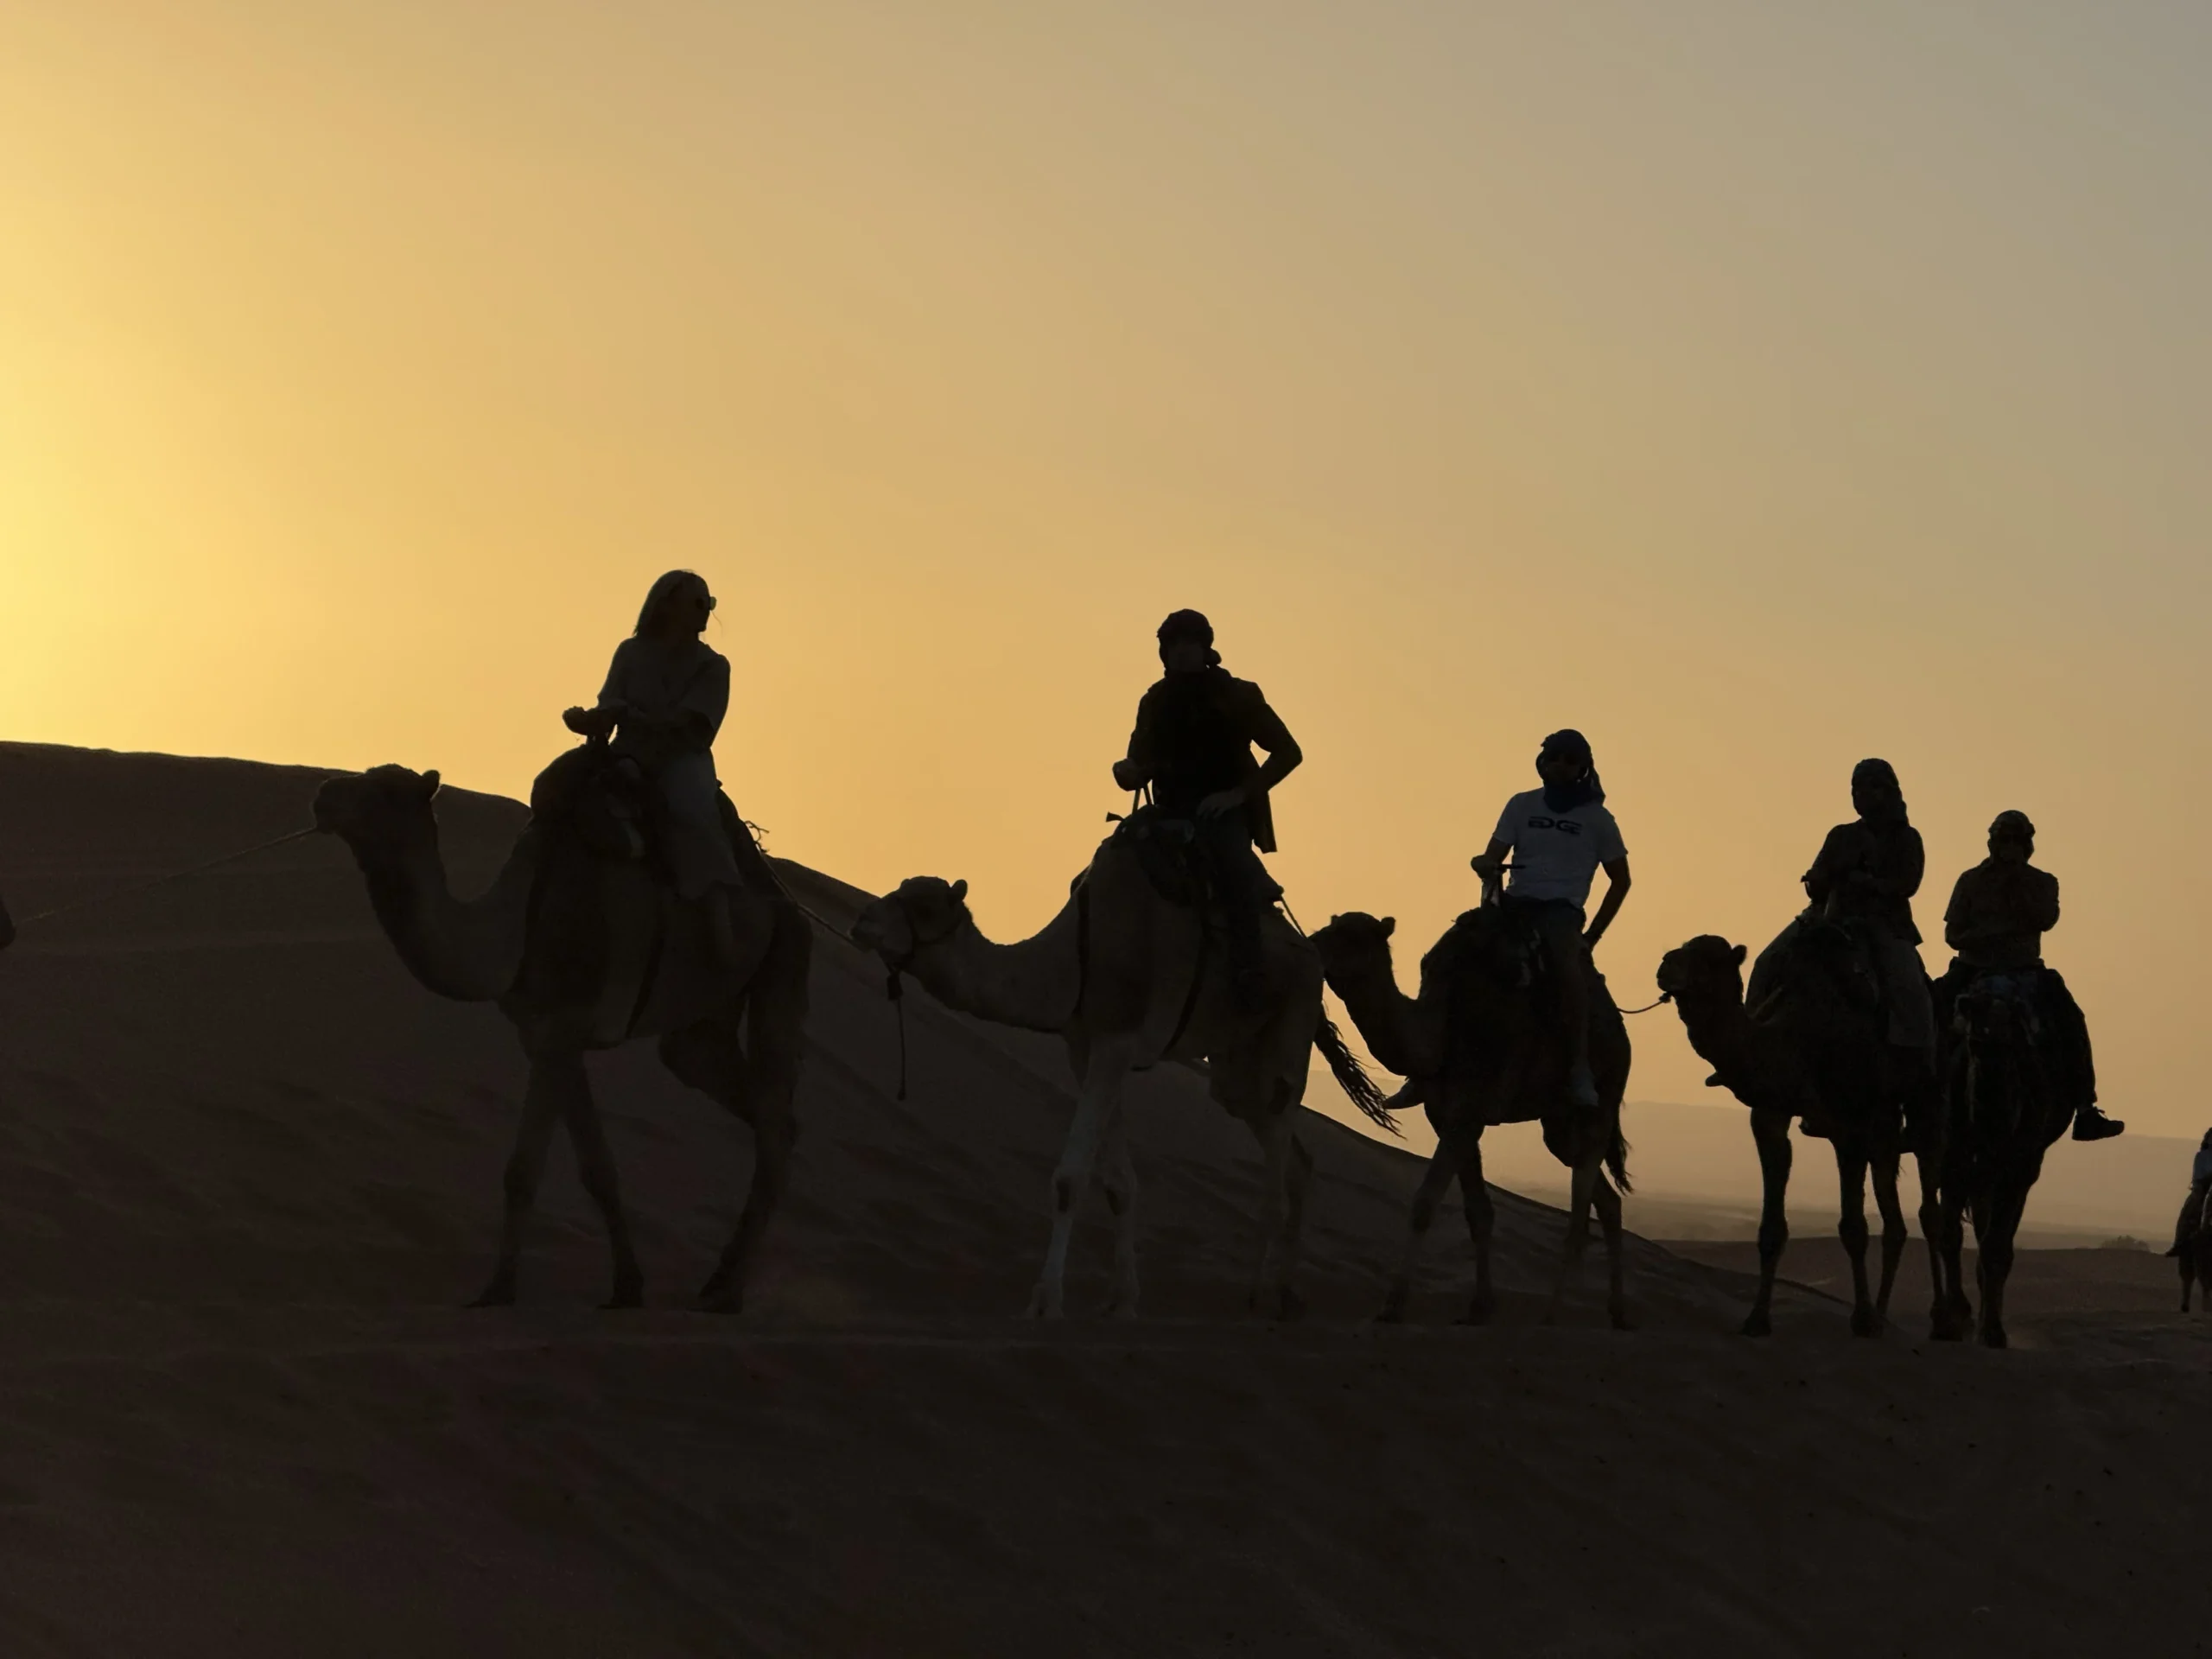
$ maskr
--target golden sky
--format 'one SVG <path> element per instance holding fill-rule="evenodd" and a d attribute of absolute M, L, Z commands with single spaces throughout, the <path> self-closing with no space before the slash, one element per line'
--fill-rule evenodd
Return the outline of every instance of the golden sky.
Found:
<path fill-rule="evenodd" d="M 718 751 L 732 793 L 782 852 L 871 887 L 921 870 L 969 879 L 984 925 L 1005 936 L 1041 925 L 1119 802 L 1109 779 L 1167 609 L 1207 609 L 1231 670 L 1262 681 L 1310 757 L 1279 798 L 1280 874 L 1309 926 L 1342 908 L 1395 912 L 1417 943 L 1474 897 L 1465 867 L 1548 728 L 1574 723 L 1593 737 L 1638 883 L 1600 958 L 1624 1003 L 1647 1001 L 1658 954 L 1695 931 L 1770 937 L 1864 754 L 1891 758 L 1931 850 L 1927 925 L 1999 808 L 2031 811 L 2068 907 L 2051 947 L 2093 1020 L 2113 1109 L 2156 1134 L 2203 1128 L 2206 863 L 2207 391 L 2212 382 L 2212 11 L 2153 3 L 736 3 L 734 0 L 201 0 L 193 6 L 0 2 L 0 732 L 16 738 L 354 766 L 393 760 L 512 791 L 564 742 L 557 710 L 589 696 L 652 575 L 688 563 L 715 583 L 739 697 Z M 1698 1099 L 1704 1069 L 1667 1013 L 1640 1020 L 1632 1097 Z"/>

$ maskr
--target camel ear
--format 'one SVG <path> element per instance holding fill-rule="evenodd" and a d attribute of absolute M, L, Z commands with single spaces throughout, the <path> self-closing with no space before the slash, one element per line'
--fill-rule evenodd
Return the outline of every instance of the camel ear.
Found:
<path fill-rule="evenodd" d="M 435 796 L 441 785 L 441 774 L 435 769 L 423 774 L 420 783 L 421 793 L 426 800 Z"/>
<path fill-rule="evenodd" d="M 956 901 L 964 902 L 969 888 L 968 883 L 963 879 L 955 881 L 951 887 L 951 893 Z"/>
<path fill-rule="evenodd" d="M 1395 932 L 1395 917 L 1386 916 L 1380 919 L 1379 929 L 1381 936 L 1386 939 L 1391 938 Z"/>
<path fill-rule="evenodd" d="M 1732 948 L 1732 957 L 1735 963 L 1740 966 L 1745 960 L 1747 954 L 1747 946 L 1738 944 Z"/>

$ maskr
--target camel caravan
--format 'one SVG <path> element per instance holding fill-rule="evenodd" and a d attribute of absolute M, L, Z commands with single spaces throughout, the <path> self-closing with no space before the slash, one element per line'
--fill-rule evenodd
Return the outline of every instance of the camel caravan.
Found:
<path fill-rule="evenodd" d="M 1139 1311 L 1138 1182 L 1121 1098 L 1130 1074 L 1168 1060 L 1200 1063 L 1214 1102 L 1251 1129 L 1263 1168 L 1252 1241 L 1251 1308 L 1267 1319 L 1290 1318 L 1313 1162 L 1295 1127 L 1315 1049 L 1355 1107 L 1382 1128 L 1417 1105 L 1436 1132 L 1379 1317 L 1402 1319 L 1426 1235 L 1452 1181 L 1459 1184 L 1477 1268 L 1465 1323 L 1493 1317 L 1484 1129 L 1533 1120 L 1571 1181 L 1550 1313 L 1573 1283 L 1593 1212 L 1607 1246 L 1611 1321 L 1630 1325 L 1622 1236 L 1629 1154 L 1620 1117 L 1632 1059 L 1628 1023 L 1591 957 L 1630 890 L 1628 855 L 1586 738 L 1567 729 L 1542 740 L 1535 788 L 1510 798 L 1474 868 L 1482 897 L 1423 957 L 1410 995 L 1395 980 L 1391 918 L 1351 912 L 1304 935 L 1259 855 L 1275 848 L 1270 798 L 1303 756 L 1258 687 L 1226 671 L 1205 617 L 1179 610 L 1157 632 L 1163 674 L 1144 695 L 1116 782 L 1135 802 L 1075 879 L 1062 910 L 1030 939 L 994 943 L 977 929 L 963 882 L 918 874 L 861 912 L 849 938 L 957 1011 L 1063 1039 L 1079 1090 L 1050 1187 L 1051 1236 L 1028 1312 L 1059 1319 L 1073 1224 L 1095 1179 L 1115 1219 L 1109 1315 Z M 453 897 L 438 849 L 436 775 L 389 766 L 323 785 L 314 818 L 352 848 L 376 915 L 409 970 L 439 995 L 495 1003 L 517 1028 L 531 1068 L 493 1268 L 479 1305 L 512 1303 L 529 1217 L 553 1133 L 565 1128 L 610 1243 L 613 1307 L 639 1305 L 644 1284 L 583 1055 L 650 1035 L 671 1072 L 747 1121 L 757 1141 L 753 1185 L 700 1303 L 735 1313 L 789 1173 L 811 946 L 810 924 L 720 789 L 710 751 L 729 701 L 729 664 L 702 639 L 715 602 L 701 577 L 677 570 L 656 582 L 594 705 L 563 715 L 581 740 L 533 785 L 531 820 L 492 888 L 470 903 Z M 2015 811 L 1991 825 L 1988 859 L 1961 876 L 1944 920 L 1955 962 L 1931 985 L 1910 912 L 1924 858 L 1894 771 L 1869 760 L 1852 777 L 1855 818 L 1831 831 L 1803 880 L 1809 902 L 1745 974 L 1746 947 L 1705 935 L 1666 953 L 1656 984 L 1719 1085 L 1745 1104 L 1764 1178 L 1758 1291 L 1742 1329 L 1765 1335 L 1783 1245 L 1792 1125 L 1834 1152 L 1858 1336 L 1880 1332 L 1909 1232 L 1897 1192 L 1902 1159 L 1916 1160 L 1933 1281 L 1932 1334 L 1956 1340 L 1976 1325 L 1960 1265 L 1966 1219 L 1978 1236 L 1979 1338 L 2002 1346 L 2005 1282 L 2025 1201 L 2052 1142 L 2120 1133 L 2098 1109 L 2087 1026 L 2039 943 L 2058 916 L 2056 880 L 2032 865 L 2034 826 Z M 1405 1082 L 1386 1099 L 1325 1012 L 1324 986 L 1339 998 L 1370 1053 Z M 2209 1149 L 2177 1247 L 2188 1289 L 2212 1166 Z M 1869 1283 L 1868 1178 L 1882 1223 L 1878 1272 Z"/>

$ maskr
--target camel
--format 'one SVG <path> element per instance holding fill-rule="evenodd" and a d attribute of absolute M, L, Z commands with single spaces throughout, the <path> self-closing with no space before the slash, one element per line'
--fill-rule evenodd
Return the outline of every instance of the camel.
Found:
<path fill-rule="evenodd" d="M 1981 1300 L 1979 1336 L 1985 1346 L 2007 1346 L 2002 1311 L 2018 1229 L 2048 1148 L 2071 1126 L 2075 1107 L 2053 1084 L 2040 1057 L 2031 988 L 2019 976 L 1989 973 L 1960 993 L 1954 1001 L 1954 1041 L 1948 1064 L 1948 1127 L 1940 1179 L 1941 1250 L 1946 1271 L 1932 1334 L 1938 1340 L 1960 1340 L 1974 1312 L 1961 1288 L 1962 1215 L 1971 1213 L 1977 1239 L 1977 1278 Z"/>
<path fill-rule="evenodd" d="M 1522 987 L 1526 960 L 1501 912 L 1494 906 L 1469 912 L 1422 961 L 1420 999 L 1407 996 L 1396 985 L 1389 944 L 1395 919 L 1354 912 L 1336 916 L 1314 935 L 1330 988 L 1343 1001 L 1368 1048 L 1384 1066 L 1414 1081 L 1392 1102 L 1421 1100 L 1440 1140 L 1412 1204 L 1406 1247 L 1381 1317 L 1390 1323 L 1402 1319 L 1421 1244 L 1452 1178 L 1459 1179 L 1477 1263 L 1477 1287 L 1462 1323 L 1485 1323 L 1496 1311 L 1490 1251 L 1496 1216 L 1483 1173 L 1480 1136 L 1490 1124 L 1540 1117 L 1547 1147 L 1572 1173 L 1568 1227 L 1546 1319 L 1555 1319 L 1587 1239 L 1586 1213 L 1597 1210 L 1610 1259 L 1609 1314 L 1615 1329 L 1630 1328 L 1624 1281 L 1621 1193 L 1629 1189 L 1619 1115 L 1632 1056 L 1625 1027 L 1601 979 L 1592 985 L 1592 1063 L 1601 1104 L 1595 1113 L 1574 1108 L 1566 1098 L 1560 1046 Z"/>
<path fill-rule="evenodd" d="M 2208 1205 L 2204 1188 L 2195 1188 L 2185 1199 L 2177 1222 L 2176 1243 L 2167 1254 L 2177 1258 L 2181 1284 L 2181 1312 L 2191 1312 L 2193 1286 L 2200 1282 L 2205 1288 L 2205 1309 L 2212 1312 L 2212 1225 L 2208 1225 L 2203 1212 Z"/>
<path fill-rule="evenodd" d="M 1043 1269 L 1027 1309 L 1032 1318 L 1058 1319 L 1065 1314 L 1065 1275 L 1075 1216 L 1096 1169 L 1116 1226 L 1109 1317 L 1134 1318 L 1138 1311 L 1137 1180 L 1119 1102 L 1128 1073 L 1166 1059 L 1205 1060 L 1211 1098 L 1249 1127 L 1262 1149 L 1263 1177 L 1250 1305 L 1263 1314 L 1292 1318 L 1302 1306 L 1293 1284 L 1313 1159 L 1293 1130 L 1292 1111 L 1302 1103 L 1311 1047 L 1319 1046 L 1346 1094 L 1375 1122 L 1390 1123 L 1378 1095 L 1322 1012 L 1320 966 L 1312 946 L 1274 911 L 1264 919 L 1262 1007 L 1241 1009 L 1232 995 L 1221 949 L 1198 908 L 1162 897 L 1141 866 L 1132 837 L 1119 834 L 1103 843 L 1058 914 L 1033 938 L 1007 944 L 986 939 L 966 904 L 967 883 L 917 875 L 866 908 L 851 928 L 855 942 L 877 953 L 894 972 L 910 972 L 945 1006 L 998 1023 L 1062 1037 L 1079 1086 L 1076 1113 L 1050 1185 L 1052 1230 Z"/>
<path fill-rule="evenodd" d="M 523 1115 L 504 1179 L 504 1211 L 496 1264 L 477 1307 L 513 1303 L 522 1239 L 556 1125 L 568 1128 L 585 1188 L 605 1219 L 613 1264 L 610 1308 L 640 1306 L 644 1283 L 620 1200 L 615 1167 L 584 1068 L 584 1052 L 655 1035 L 667 1069 L 752 1125 L 757 1150 L 751 1190 L 734 1230 L 698 1298 L 710 1311 L 738 1313 L 760 1239 L 783 1192 L 796 1129 L 794 1106 L 812 944 L 801 912 L 775 890 L 763 859 L 746 846 L 760 880 L 733 907 L 734 950 L 721 955 L 696 904 L 678 902 L 641 861 L 599 858 L 563 821 L 533 818 L 487 893 L 467 903 L 450 894 L 433 808 L 440 776 L 387 766 L 325 782 L 313 804 L 316 825 L 346 841 L 365 879 L 373 911 L 408 969 L 432 992 L 461 1001 L 493 1001 L 515 1026 L 531 1066 Z"/>
<path fill-rule="evenodd" d="M 1792 1160 L 1789 1130 L 1792 1119 L 1812 1116 L 1831 1141 L 1838 1167 L 1841 1208 L 1838 1230 L 1852 1264 L 1854 1295 L 1851 1327 L 1856 1336 L 1874 1337 L 1884 1329 L 1896 1273 L 1909 1236 L 1897 1192 L 1898 1168 L 1905 1139 L 1901 1088 L 1891 1074 L 1886 1029 L 1874 990 L 1857 979 L 1844 956 L 1850 945 L 1839 929 L 1807 929 L 1802 951 L 1837 954 L 1834 962 L 1811 959 L 1784 970 L 1784 983 L 1753 1013 L 1745 1007 L 1742 971 L 1746 949 L 1713 935 L 1696 937 L 1663 957 L 1656 978 L 1663 998 L 1675 1003 L 1694 1049 L 1715 1069 L 1707 1086 L 1725 1086 L 1747 1106 L 1763 1173 L 1763 1208 L 1758 1238 L 1760 1273 L 1754 1304 L 1741 1330 L 1749 1336 L 1770 1335 L 1771 1293 L 1788 1233 L 1784 1203 Z M 1945 1298 L 1931 1160 L 1923 1153 L 1921 1223 L 1929 1243 L 1939 1310 Z M 1871 1171 L 1883 1225 L 1879 1289 L 1870 1294 L 1866 1263 L 1869 1231 L 1864 1211 L 1866 1185 Z"/>

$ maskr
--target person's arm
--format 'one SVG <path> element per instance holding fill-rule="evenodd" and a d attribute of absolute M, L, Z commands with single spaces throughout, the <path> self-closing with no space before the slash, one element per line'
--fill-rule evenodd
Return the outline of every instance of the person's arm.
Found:
<path fill-rule="evenodd" d="M 1886 868 L 1865 872 L 1863 885 L 1886 897 L 1910 899 L 1917 893 L 1924 876 L 1925 855 L 1923 843 L 1918 831 L 1907 825 L 1897 842 L 1893 862 Z"/>
<path fill-rule="evenodd" d="M 1124 758 L 1114 763 L 1111 772 L 1118 787 L 1133 792 L 1143 788 L 1153 779 L 1154 755 L 1150 713 L 1151 692 L 1141 700 Z"/>
<path fill-rule="evenodd" d="M 1830 830 L 1825 838 L 1812 865 L 1802 880 L 1811 902 L 1815 907 L 1825 904 L 1854 860 L 1851 855 L 1855 851 L 1856 825 L 1839 825 Z"/>
<path fill-rule="evenodd" d="M 2036 930 L 2046 933 L 2057 925 L 2060 916 L 2059 885 L 2056 877 L 2037 872 L 2045 878 L 2035 883 L 2030 897 L 2031 917 Z"/>
<path fill-rule="evenodd" d="M 1208 817 L 1251 804 L 1276 786 L 1302 762 L 1302 752 L 1286 727 L 1255 687 L 1251 688 L 1243 722 L 1247 741 L 1264 751 L 1268 758 L 1255 774 L 1239 786 L 1215 792 L 1198 805 L 1199 817 Z"/>
<path fill-rule="evenodd" d="M 1586 944 L 1594 950 L 1620 910 L 1631 885 L 1631 879 L 1628 859 L 1624 855 L 1605 861 L 1601 867 L 1607 877 L 1609 885 L 1597 913 L 1585 931 Z"/>
<path fill-rule="evenodd" d="M 594 708 L 572 707 L 563 713 L 563 724 L 574 733 L 589 738 L 606 738 L 628 713 L 626 702 L 620 694 L 629 641 L 626 640 L 616 651 Z"/>

